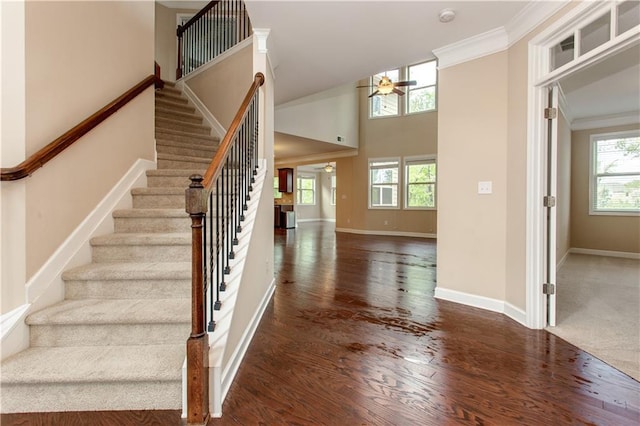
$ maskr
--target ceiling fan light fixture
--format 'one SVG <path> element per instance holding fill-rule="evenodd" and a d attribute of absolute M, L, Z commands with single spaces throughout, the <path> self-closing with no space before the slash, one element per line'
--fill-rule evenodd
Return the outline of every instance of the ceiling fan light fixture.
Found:
<path fill-rule="evenodd" d="M 333 172 L 334 168 L 330 163 L 327 163 L 326 167 L 325 165 L 324 167 L 324 171 L 328 173 L 329 173 Z"/>
<path fill-rule="evenodd" d="M 385 76 L 383 76 L 380 81 L 377 88 L 379 94 L 385 95 L 389 94 L 393 92 L 394 86 L 392 82 L 389 77 Z"/>
<path fill-rule="evenodd" d="M 454 10 L 448 8 L 440 11 L 438 17 L 439 15 L 439 21 L 443 23 L 447 23 L 452 21 L 454 20 L 456 15 Z"/>

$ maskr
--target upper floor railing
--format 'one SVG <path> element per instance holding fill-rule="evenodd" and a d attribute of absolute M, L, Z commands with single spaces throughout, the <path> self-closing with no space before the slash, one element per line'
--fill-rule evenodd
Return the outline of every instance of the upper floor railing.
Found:
<path fill-rule="evenodd" d="M 244 2 L 240 0 L 216 0 L 209 3 L 188 21 L 177 28 L 178 48 L 178 62 L 176 75 L 178 79 L 190 73 L 250 36 L 252 32 L 251 26 Z"/>

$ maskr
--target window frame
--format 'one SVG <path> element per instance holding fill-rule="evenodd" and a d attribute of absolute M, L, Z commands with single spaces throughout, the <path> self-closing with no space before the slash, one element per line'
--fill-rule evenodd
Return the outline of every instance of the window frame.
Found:
<path fill-rule="evenodd" d="M 279 178 L 278 176 L 274 176 L 274 199 L 282 199 L 283 195 L 283 193 L 279 191 Z"/>
<path fill-rule="evenodd" d="M 403 208 L 407 210 L 430 210 L 434 211 L 437 210 L 438 178 L 437 155 L 422 155 L 420 156 L 409 156 L 403 158 L 404 183 L 403 186 L 403 195 L 404 199 L 403 204 Z M 420 206 L 412 207 L 408 205 L 409 199 L 409 185 L 410 185 L 408 173 L 408 167 L 413 164 L 434 164 L 436 168 L 435 181 L 423 182 L 419 184 L 434 184 L 434 207 L 426 207 Z"/>
<path fill-rule="evenodd" d="M 335 173 L 336 172 L 333 172 L 330 177 L 330 184 L 331 188 L 330 195 L 330 205 L 335 206 L 337 203 L 337 177 Z"/>
<path fill-rule="evenodd" d="M 317 192 L 316 190 L 317 186 L 317 176 L 313 174 L 302 173 L 298 173 L 296 180 L 296 204 L 300 206 L 314 206 L 318 203 L 316 198 Z M 301 202 L 302 198 L 301 195 L 301 191 L 311 191 L 313 196 L 313 203 L 305 203 Z M 301 184 L 301 180 L 311 180 L 313 183 L 313 189 L 303 189 Z"/>
<path fill-rule="evenodd" d="M 589 159 L 589 211 L 589 215 L 616 216 L 640 216 L 640 208 L 635 210 L 604 210 L 596 208 L 597 198 L 597 178 L 603 176 L 633 176 L 637 173 L 609 173 L 607 174 L 597 173 L 597 144 L 601 141 L 607 141 L 612 139 L 635 138 L 640 138 L 640 129 L 634 129 L 632 130 L 608 133 L 590 134 Z M 637 174 L 640 178 L 640 169 Z"/>
<path fill-rule="evenodd" d="M 414 90 L 431 87 L 435 87 L 435 99 L 434 108 L 421 111 L 409 112 L 409 98 L 410 86 L 404 87 L 405 96 L 394 95 L 398 98 L 398 114 L 382 115 L 376 116 L 372 115 L 373 111 L 373 101 L 375 97 L 368 98 L 368 119 L 375 119 L 395 118 L 438 111 L 438 88 L 439 78 L 437 58 L 427 60 L 380 72 L 368 77 L 369 85 L 374 86 L 374 76 L 391 72 L 398 71 L 399 81 L 405 81 L 409 79 L 409 68 L 432 62 L 435 62 L 436 72 L 435 84 L 427 86 L 419 86 L 412 88 Z M 368 95 L 374 92 L 373 86 L 369 91 Z"/>
<path fill-rule="evenodd" d="M 385 157 L 383 158 L 369 158 L 367 172 L 368 170 L 368 209 L 373 210 L 397 210 L 401 209 L 401 201 L 400 199 L 401 195 L 402 175 L 400 168 L 402 163 L 400 157 Z M 397 182 L 384 185 L 395 185 L 396 189 L 396 196 L 395 205 L 372 205 L 372 191 L 373 187 L 372 178 L 372 163 L 383 163 L 386 162 L 395 162 L 397 166 Z M 375 184 L 380 186 L 383 184 Z"/>

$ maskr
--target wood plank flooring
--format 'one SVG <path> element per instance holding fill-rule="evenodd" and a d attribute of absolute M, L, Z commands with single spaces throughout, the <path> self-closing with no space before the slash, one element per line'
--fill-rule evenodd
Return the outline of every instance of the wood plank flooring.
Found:
<path fill-rule="evenodd" d="M 447 425 L 452 424 L 495 425 L 561 425 L 568 424 L 629 425 L 640 424 L 640 383 L 548 332 L 530 330 L 502 315 L 433 299 L 436 276 L 436 245 L 434 240 L 335 233 L 331 224 L 303 223 L 295 230 L 276 230 L 276 280 L 278 285 L 224 404 L 222 419 L 213 419 L 209 425 Z M 59 413 L 2 415 L 2 425 L 163 425 L 180 424 L 180 412 Z"/>

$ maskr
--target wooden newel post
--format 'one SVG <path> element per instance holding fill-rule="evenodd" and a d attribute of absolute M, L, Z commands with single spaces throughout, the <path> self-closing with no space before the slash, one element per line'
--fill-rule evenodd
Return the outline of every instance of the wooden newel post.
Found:
<path fill-rule="evenodd" d="M 187 425 L 206 425 L 209 419 L 208 351 L 209 353 L 208 336 L 205 330 L 205 310 L 203 272 L 203 222 L 207 209 L 205 189 L 202 184 L 203 177 L 199 175 L 190 176 L 191 184 L 186 191 L 186 212 L 190 214 L 192 226 L 192 327 L 190 336 L 187 342 Z"/>
<path fill-rule="evenodd" d="M 177 60 L 176 79 L 180 79 L 182 76 L 182 71 L 183 63 L 182 59 L 183 41 L 183 27 L 179 24 L 176 31 L 178 48 L 177 49 Z"/>

